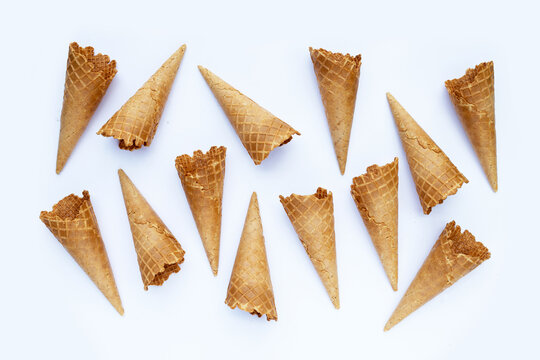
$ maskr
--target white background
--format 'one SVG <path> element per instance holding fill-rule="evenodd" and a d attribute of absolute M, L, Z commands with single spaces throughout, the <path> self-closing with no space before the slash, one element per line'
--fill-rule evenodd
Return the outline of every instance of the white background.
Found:
<path fill-rule="evenodd" d="M 455 1 L 436 4 L 430 1 L 316 2 L 271 1 L 265 5 L 252 2 L 133 2 L 13 2 L 3 4 L 1 14 L 0 119 L 2 123 L 1 232 L 0 358 L 110 359 L 289 358 L 387 358 L 416 359 L 537 357 L 538 323 L 538 212 L 538 67 L 538 4 L 515 1 Z M 454 219 L 491 249 L 492 258 L 386 334 L 382 328 L 446 223 Z M 83 189 L 89 190 L 126 313 L 120 317 L 37 217 L 70 192 L 80 195 Z M 118 61 L 118 73 L 61 175 L 54 172 L 68 45 L 73 40 L 107 54 Z M 219 276 L 213 277 L 174 166 L 175 156 L 216 145 L 226 145 L 227 155 Z M 352 177 L 362 174 L 368 165 L 390 162 L 394 156 L 399 156 L 399 292 L 393 293 L 349 192 Z M 495 62 L 499 193 L 492 192 L 449 100 L 443 81 L 463 75 L 466 69 L 488 59 Z M 423 215 L 384 92 L 392 93 L 471 181 L 428 216 Z M 251 192 L 258 192 L 279 321 L 270 323 L 224 305 L 225 295 Z M 117 174 L 118 167 L 124 169 L 187 251 L 185 264 L 162 286 L 143 290 Z M 313 193 L 321 185 L 334 193 L 341 310 L 334 310 L 278 199 L 278 195 Z M 346 175 L 340 176 L 307 47 L 362 54 L 362 65 Z M 183 42 L 188 48 L 151 147 L 131 152 L 118 149 L 116 140 L 95 135 L 101 126 Z M 261 166 L 255 167 L 197 69 L 201 63 L 302 133 L 287 145 L 274 151 Z"/>

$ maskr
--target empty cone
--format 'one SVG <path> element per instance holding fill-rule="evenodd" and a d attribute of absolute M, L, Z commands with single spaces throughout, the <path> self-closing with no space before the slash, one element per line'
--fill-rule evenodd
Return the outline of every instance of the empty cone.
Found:
<path fill-rule="evenodd" d="M 74 41 L 69 47 L 62 112 L 61 117 L 61 124 L 56 167 L 56 174 L 60 173 L 102 99 L 117 71 L 115 59 L 111 61 L 107 55 L 98 54 L 94 55 L 93 47 L 82 48 Z"/>
<path fill-rule="evenodd" d="M 461 78 L 446 81 L 445 84 L 453 104 L 464 128 L 470 140 L 493 190 L 496 192 L 498 187 L 497 174 L 497 165 L 496 142 L 494 97 L 494 79 L 493 62 L 479 64 L 473 69 L 468 69 L 465 75 Z"/>
<path fill-rule="evenodd" d="M 181 62 L 185 52 L 186 46 L 182 45 L 152 76 L 102 127 L 96 134 L 119 139 L 119 148 L 129 150 L 139 149 L 143 146 L 150 146 L 155 134 L 161 118 L 162 113 Z"/>
<path fill-rule="evenodd" d="M 373 165 L 367 168 L 366 173 L 353 179 L 353 183 L 351 186 L 351 194 L 362 217 L 364 223 L 368 231 L 389 280 L 394 291 L 397 291 L 398 275 L 398 158 L 395 158 L 393 162 L 382 166 Z"/>
<path fill-rule="evenodd" d="M 123 170 L 119 170 L 118 172 L 130 225 L 142 279 L 144 285 L 144 289 L 148 291 L 148 286 L 153 285 L 160 286 L 167 280 L 172 273 L 176 273 L 180 271 L 179 265 L 184 261 L 184 251 L 179 243 L 128 177 Z"/>
<path fill-rule="evenodd" d="M 291 222 L 314 266 L 330 297 L 332 302 L 338 310 L 340 306 L 337 269 L 335 239 L 333 198 L 332 193 L 322 188 L 318 188 L 315 194 L 302 196 L 302 195 L 293 194 L 287 197 L 280 196 L 280 200 Z"/>
<path fill-rule="evenodd" d="M 345 172 L 351 129 L 355 107 L 361 62 L 361 55 L 353 56 L 347 54 L 335 53 L 322 49 L 317 50 L 310 47 L 309 49 L 319 87 L 319 88 L 332 138 L 336 155 L 342 176 Z"/>
<path fill-rule="evenodd" d="M 386 324 L 384 330 L 387 331 L 413 312 L 456 282 L 475 268 L 485 260 L 490 259 L 490 254 L 487 248 L 480 242 L 476 242 L 474 237 L 468 230 L 461 233 L 461 229 L 453 221 L 448 223 L 426 259 L 389 320 Z"/>
<path fill-rule="evenodd" d="M 421 204 L 425 214 L 429 214 L 434 206 L 443 202 L 447 197 L 456 193 L 463 183 L 468 183 L 467 179 L 454 165 L 446 155 L 429 136 L 404 109 L 390 93 L 387 93 L 387 97 L 402 143 Z"/>
<path fill-rule="evenodd" d="M 233 309 L 237 307 L 252 314 L 257 314 L 260 318 L 264 313 L 268 321 L 273 320 L 277 320 L 277 313 L 275 305 L 274 296 L 266 254 L 265 243 L 260 215 L 258 202 L 256 193 L 254 192 L 251 198 L 231 277 L 227 292 L 225 303 Z"/>
<path fill-rule="evenodd" d="M 83 191 L 83 198 L 72 194 L 59 201 L 50 212 L 42 211 L 40 215 L 41 220 L 73 258 L 86 273 L 104 295 L 118 312 L 123 315 L 124 311 L 107 254 L 93 209 L 88 191 Z"/>
<path fill-rule="evenodd" d="M 269 153 L 277 147 L 281 146 L 291 141 L 294 134 L 300 135 L 300 133 L 244 95 L 211 72 L 202 66 L 198 66 L 200 71 L 224 111 L 239 137 L 255 164 L 259 165 L 262 161 L 268 157 Z"/>
<path fill-rule="evenodd" d="M 223 186 L 224 181 L 226 148 L 222 146 L 218 148 L 214 146 L 208 152 L 203 154 L 200 150 L 194 152 L 192 157 L 186 154 L 177 157 L 175 162 L 178 173 L 200 236 L 214 275 L 218 273 L 221 228 L 222 210 Z"/>

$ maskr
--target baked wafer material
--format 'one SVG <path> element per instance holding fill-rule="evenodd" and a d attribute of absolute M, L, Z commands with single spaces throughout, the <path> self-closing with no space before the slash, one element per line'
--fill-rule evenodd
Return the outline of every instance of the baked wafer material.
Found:
<path fill-rule="evenodd" d="M 107 55 L 98 54 L 94 55 L 94 47 L 81 47 L 74 41 L 69 46 L 62 112 L 61 117 L 61 124 L 57 155 L 56 170 L 57 175 L 61 172 L 79 139 L 86 128 L 90 120 L 101 101 L 111 82 L 117 72 L 115 59 L 111 61 Z"/>
<path fill-rule="evenodd" d="M 495 119 L 494 92 L 494 78 L 493 61 L 477 65 L 474 69 L 468 69 L 465 75 L 459 79 L 447 80 L 445 84 L 453 104 L 460 120 L 470 140 L 493 190 L 496 192 L 498 188 Z"/>
<path fill-rule="evenodd" d="M 416 122 L 397 101 L 390 93 L 387 93 L 387 97 L 401 140 L 422 207 L 425 214 L 429 214 L 434 206 L 443 202 L 447 197 L 456 193 L 463 183 L 468 183 L 467 179 L 454 165 L 446 155 L 420 126 Z"/>
<path fill-rule="evenodd" d="M 452 285 L 479 265 L 484 261 L 490 258 L 490 254 L 487 248 L 481 243 L 476 241 L 473 235 L 467 229 L 462 233 L 460 227 L 453 221 L 448 223 L 438 239 L 400 302 L 383 329 L 387 331 L 430 300 Z"/>
<path fill-rule="evenodd" d="M 139 149 L 143 146 L 150 146 L 155 134 L 161 118 L 162 113 L 181 62 L 183 58 L 186 47 L 186 45 L 182 45 L 152 76 L 102 127 L 96 134 L 108 137 L 112 137 L 119 140 L 119 148 L 129 150 Z"/>
<path fill-rule="evenodd" d="M 181 246 L 176 239 L 148 203 L 129 178 L 121 168 L 118 172 L 130 225 L 144 289 L 148 291 L 148 286 L 153 285 L 160 286 L 168 279 L 171 274 L 176 273 L 180 271 L 180 264 L 183 263 L 185 253 Z"/>
<path fill-rule="evenodd" d="M 85 272 L 118 312 L 123 315 L 124 311 L 113 274 L 90 199 L 88 191 L 83 191 L 83 198 L 72 194 L 66 197 L 57 203 L 50 212 L 42 211 L 40 215 L 40 219 Z"/>

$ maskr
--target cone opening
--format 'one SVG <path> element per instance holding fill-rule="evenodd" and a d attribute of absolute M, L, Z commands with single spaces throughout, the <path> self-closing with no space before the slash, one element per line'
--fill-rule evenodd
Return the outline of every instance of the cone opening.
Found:
<path fill-rule="evenodd" d="M 179 156 L 175 159 L 175 164 L 178 171 L 184 176 L 189 175 L 196 173 L 198 170 L 207 168 L 211 162 L 217 161 L 221 161 L 225 157 L 226 153 L 226 147 L 222 146 L 219 147 L 213 146 L 205 153 L 200 150 L 194 151 L 192 157 L 186 154 Z"/>
<path fill-rule="evenodd" d="M 57 217 L 63 220 L 72 220 L 76 218 L 79 214 L 82 206 L 85 201 L 90 201 L 89 193 L 85 190 L 82 197 L 72 194 L 67 196 L 54 205 L 52 211 L 48 212 L 45 211 L 41 213 L 41 218 L 48 217 Z"/>
<path fill-rule="evenodd" d="M 353 179 L 353 183 L 350 188 L 352 189 L 357 186 L 370 182 L 375 182 L 383 178 L 386 174 L 391 173 L 395 168 L 397 171 L 398 163 L 398 159 L 396 156 L 393 161 L 382 166 L 380 166 L 375 164 L 370 166 L 366 169 L 366 173 L 363 174 L 354 178 Z"/>
<path fill-rule="evenodd" d="M 459 92 L 462 88 L 467 86 L 475 82 L 477 77 L 480 72 L 489 67 L 493 67 L 493 62 L 491 61 L 489 62 L 484 62 L 478 65 L 476 65 L 474 69 L 469 68 L 466 72 L 462 77 L 446 81 L 445 84 L 448 89 L 454 92 Z"/>
<path fill-rule="evenodd" d="M 70 50 L 77 54 L 81 55 L 89 62 L 94 66 L 92 71 L 97 72 L 101 72 L 105 78 L 113 77 L 117 73 L 116 66 L 116 61 L 114 60 L 111 61 L 108 55 L 100 54 L 94 55 L 94 48 L 90 46 L 84 48 L 80 46 L 75 42 L 70 44 Z"/>
<path fill-rule="evenodd" d="M 359 68 L 361 65 L 361 54 L 354 56 L 348 53 L 345 54 L 337 52 L 333 52 L 326 50 L 322 48 L 314 49 L 311 46 L 309 49 L 312 59 L 314 59 L 319 55 L 326 58 L 330 58 L 336 62 L 345 62 L 349 61 L 354 64 L 355 68 Z"/>
<path fill-rule="evenodd" d="M 455 222 L 453 221 L 447 225 L 444 231 L 448 240 L 450 241 L 450 249 L 455 256 L 460 254 L 465 255 L 479 259 L 483 261 L 489 259 L 491 255 L 488 249 L 480 242 L 476 241 L 474 236 L 466 229 L 462 234 L 460 226 L 456 226 Z"/>

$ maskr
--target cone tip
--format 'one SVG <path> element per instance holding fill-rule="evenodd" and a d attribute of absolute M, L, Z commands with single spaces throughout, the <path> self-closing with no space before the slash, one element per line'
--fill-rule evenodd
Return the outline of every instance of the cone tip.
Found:
<path fill-rule="evenodd" d="M 390 92 L 386 92 L 386 96 L 388 101 L 390 102 L 391 101 L 395 101 L 395 99 L 391 93 Z"/>

